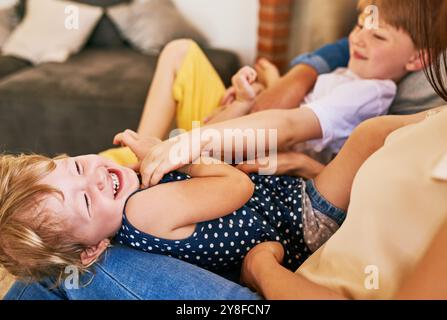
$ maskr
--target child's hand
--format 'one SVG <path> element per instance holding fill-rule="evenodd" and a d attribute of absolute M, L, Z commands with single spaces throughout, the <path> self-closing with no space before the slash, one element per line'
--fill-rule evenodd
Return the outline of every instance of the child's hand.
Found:
<path fill-rule="evenodd" d="M 260 244 L 259 244 L 249 251 L 247 255 L 244 259 L 241 271 L 241 283 L 242 283 L 258 292 L 260 292 L 259 288 L 257 284 L 257 272 L 260 267 L 268 265 L 268 263 L 275 263 L 282 264 L 284 257 L 284 249 L 280 242 L 265 242 Z"/>
<path fill-rule="evenodd" d="M 165 174 L 173 171 L 193 162 L 201 156 L 202 148 L 209 142 L 196 144 L 192 143 L 190 134 L 184 134 L 165 141 L 154 146 L 149 150 L 140 167 L 140 171 L 142 178 L 142 182 L 143 186 L 148 187 L 158 184 Z"/>
<path fill-rule="evenodd" d="M 113 144 L 116 145 L 126 146 L 130 148 L 135 154 L 141 163 L 151 149 L 153 147 L 161 142 L 161 140 L 157 138 L 153 137 L 144 138 L 139 136 L 139 134 L 133 131 L 128 129 L 123 132 L 119 133 L 114 137 Z"/>
<path fill-rule="evenodd" d="M 224 95 L 221 100 L 220 105 L 222 106 L 226 106 L 230 104 L 236 100 L 236 90 L 232 85 L 231 87 L 227 89 Z"/>
<path fill-rule="evenodd" d="M 255 70 L 251 67 L 245 66 L 236 73 L 232 78 L 232 82 L 234 89 L 235 87 L 236 100 L 241 101 L 252 101 L 255 99 L 257 92 L 252 86 L 256 80 L 257 74 Z"/>

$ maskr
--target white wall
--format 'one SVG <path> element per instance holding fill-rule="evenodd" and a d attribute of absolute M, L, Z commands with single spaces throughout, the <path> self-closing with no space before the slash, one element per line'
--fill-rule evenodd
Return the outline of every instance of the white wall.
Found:
<path fill-rule="evenodd" d="M 259 0 L 174 0 L 177 6 L 186 17 L 206 35 L 213 47 L 228 49 L 233 51 L 239 55 L 243 64 L 252 64 L 256 58 L 257 46 L 257 37 Z"/>
<path fill-rule="evenodd" d="M 14 5 L 19 1 L 17 0 L 0 0 L 0 8 L 4 8 L 13 6 Z"/>

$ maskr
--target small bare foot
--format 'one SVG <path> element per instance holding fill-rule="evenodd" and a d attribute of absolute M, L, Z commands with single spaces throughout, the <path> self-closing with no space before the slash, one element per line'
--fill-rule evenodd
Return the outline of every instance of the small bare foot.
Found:
<path fill-rule="evenodd" d="M 257 90 L 253 86 L 254 83 L 257 77 L 256 71 L 252 67 L 245 66 L 236 73 L 232 78 L 232 84 L 235 89 L 236 93 L 236 100 L 240 102 L 253 102 L 257 94 Z"/>
<path fill-rule="evenodd" d="M 255 69 L 258 75 L 258 81 L 268 88 L 272 86 L 274 83 L 280 79 L 280 74 L 278 68 L 273 64 L 265 58 L 260 58 L 262 59 L 259 59 L 255 66 Z"/>

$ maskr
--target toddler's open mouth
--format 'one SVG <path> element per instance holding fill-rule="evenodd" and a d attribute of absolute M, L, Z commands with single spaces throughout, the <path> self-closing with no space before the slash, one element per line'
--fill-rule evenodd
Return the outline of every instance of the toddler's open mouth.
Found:
<path fill-rule="evenodd" d="M 109 174 L 111 178 L 112 184 L 112 188 L 114 199 L 116 199 L 119 193 L 122 189 L 123 184 L 122 181 L 122 175 L 120 171 L 112 169 L 108 169 Z"/>

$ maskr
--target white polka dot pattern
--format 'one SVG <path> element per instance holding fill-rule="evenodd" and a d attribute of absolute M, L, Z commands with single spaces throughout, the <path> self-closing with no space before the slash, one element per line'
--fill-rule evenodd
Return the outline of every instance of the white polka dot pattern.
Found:
<path fill-rule="evenodd" d="M 186 239 L 180 240 L 173 240 L 159 239 L 135 229 L 127 220 L 124 213 L 123 218 L 123 224 L 115 239 L 120 243 L 128 245 L 137 249 L 152 253 L 165 254 L 200 266 L 212 270 L 226 270 L 240 267 L 243 259 L 249 250 L 259 243 L 267 241 L 279 241 L 285 245 L 285 266 L 294 271 L 309 256 L 310 251 L 303 240 L 302 211 L 302 179 L 285 176 L 280 177 L 251 175 L 250 176 L 256 187 L 252 198 L 241 208 L 224 217 L 202 223 L 198 223 L 194 233 Z M 162 183 L 167 183 L 187 179 L 190 177 L 174 171 L 163 178 Z"/>

